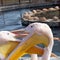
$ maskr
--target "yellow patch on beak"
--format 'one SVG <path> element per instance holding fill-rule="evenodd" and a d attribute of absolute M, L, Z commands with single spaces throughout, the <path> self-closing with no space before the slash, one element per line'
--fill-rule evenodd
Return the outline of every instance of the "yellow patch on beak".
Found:
<path fill-rule="evenodd" d="M 41 35 L 33 34 L 28 40 L 24 41 L 20 44 L 17 46 L 17 47 L 8 58 L 8 60 L 16 60 L 20 57 L 23 56 L 28 49 L 37 44 L 45 44 L 43 45 L 48 46 L 49 42 L 48 36 L 47 38 L 45 35 Z"/>

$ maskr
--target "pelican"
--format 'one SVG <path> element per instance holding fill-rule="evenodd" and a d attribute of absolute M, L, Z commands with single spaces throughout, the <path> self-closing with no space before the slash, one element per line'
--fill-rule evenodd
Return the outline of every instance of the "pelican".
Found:
<path fill-rule="evenodd" d="M 42 57 L 42 60 L 50 60 L 50 57 L 52 50 L 54 42 L 53 39 L 53 34 L 50 27 L 46 24 L 44 23 L 34 23 L 30 24 L 27 28 L 26 26 L 25 30 L 30 33 L 30 37 L 33 33 L 37 33 L 38 35 L 42 35 L 43 34 L 49 38 L 49 45 L 48 46 L 44 48 L 44 53 Z M 35 56 L 37 55 L 33 55 L 33 57 Z"/>
<path fill-rule="evenodd" d="M 26 31 L 29 33 L 27 36 L 23 38 L 23 40 L 22 43 L 18 45 L 18 47 L 9 55 L 9 57 L 7 58 L 7 60 L 11 59 L 11 60 L 14 59 L 14 58 L 17 59 L 17 58 L 15 58 L 16 56 L 19 57 L 19 56 L 15 55 L 18 54 L 18 52 L 22 51 L 21 53 L 23 54 L 24 53 L 23 51 L 25 51 L 25 48 L 26 48 L 26 51 L 28 49 L 28 46 L 31 47 L 31 45 L 30 44 L 32 44 L 33 41 L 34 41 L 34 40 L 28 43 L 26 42 L 29 41 L 29 38 L 34 34 L 36 33 L 38 36 L 44 36 L 46 38 L 46 36 L 49 42 L 49 44 L 47 44 L 48 46 L 45 46 L 45 48 L 44 48 L 44 54 L 43 53 L 42 60 L 50 60 L 50 55 L 51 55 L 52 49 L 54 44 L 54 41 L 53 41 L 53 35 L 52 32 L 49 26 L 46 24 L 45 23 L 32 23 L 32 24 L 30 24 L 29 26 L 24 29 Z M 33 44 L 40 43 L 38 41 L 40 41 L 41 42 L 42 41 L 43 42 L 46 43 L 47 42 L 47 40 L 46 41 L 44 40 L 44 38 L 41 38 L 41 41 L 40 41 L 40 39 L 37 39 L 37 41 L 35 40 L 35 43 L 33 43 Z M 20 49 L 21 48 L 20 46 L 23 45 L 22 47 L 22 49 Z M 33 56 L 37 56 L 37 55 L 33 55 Z M 25 42 L 27 45 L 25 45 Z M 18 49 L 18 52 L 17 52 L 17 49 Z M 20 54 L 20 56 L 23 56 Z M 22 49 L 24 50 L 22 51 Z M 15 52 L 17 52 L 16 54 Z M 13 56 L 13 58 L 11 58 Z M 26 47 L 23 47 L 26 46 Z M 27 45 L 29 45 L 27 46 Z M 36 59 L 36 60 L 38 60 Z M 45 41 L 45 42 L 44 41 Z M 24 45 L 23 44 L 24 44 Z M 19 47 L 20 47 L 20 48 Z M 24 49 L 23 49 L 24 48 Z M 20 49 L 20 50 L 19 50 Z M 34 59 L 35 60 L 35 59 Z"/>
<path fill-rule="evenodd" d="M 33 10 L 33 13 L 36 14 L 38 12 L 35 10 Z"/>
<path fill-rule="evenodd" d="M 0 31 L 0 45 L 6 44 L 7 42 L 12 41 L 16 41 L 18 40 L 14 38 L 16 37 L 14 36 L 19 37 L 13 33 L 12 33 L 8 31 Z M 4 54 L 3 56 L 0 52 L 0 58 L 1 60 L 5 60 Z M 34 59 L 34 55 L 35 56 L 35 60 L 37 59 L 37 55 L 33 54 L 31 56 L 32 60 Z M 25 36 L 25 34 L 21 34 L 20 36 Z"/>
<path fill-rule="evenodd" d="M 46 8 L 42 9 L 44 12 L 47 12 L 48 10 L 49 9 Z"/>
<path fill-rule="evenodd" d="M 19 41 L 16 39 L 15 38 L 16 35 L 8 31 L 0 31 L 0 46 L 5 44 L 10 41 Z M 5 56 L 0 53 L 0 58 L 1 60 L 5 60 Z"/>
<path fill-rule="evenodd" d="M 18 40 L 14 38 L 17 37 L 19 37 L 13 33 L 15 32 L 12 33 L 8 31 L 0 31 L 0 45 L 6 44 L 7 42 L 12 41 L 16 41 Z M 0 52 L 0 58 L 1 60 L 5 60 L 4 54 L 3 56 Z M 21 35 L 19 33 L 20 38 L 22 36 L 25 36 L 25 34 L 21 34 Z M 35 55 L 35 60 L 36 60 L 37 57 Z M 33 57 L 32 55 L 31 57 Z M 21 31 L 20 30 L 20 32 L 21 32 Z M 24 31 L 24 33 L 25 33 L 25 32 Z"/>
<path fill-rule="evenodd" d="M 60 9 L 59 6 L 56 6 L 55 9 L 58 10 Z"/>

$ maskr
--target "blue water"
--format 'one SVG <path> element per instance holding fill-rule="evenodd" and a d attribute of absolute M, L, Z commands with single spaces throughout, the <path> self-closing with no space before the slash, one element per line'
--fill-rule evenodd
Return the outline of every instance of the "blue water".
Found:
<path fill-rule="evenodd" d="M 24 9 L 22 10 L 17 10 L 5 12 L 0 12 L 0 31 L 3 30 L 14 30 L 22 28 L 24 28 L 24 26 L 22 26 L 21 22 L 21 18 L 20 20 L 22 13 L 24 13 L 26 11 L 30 11 L 28 9 Z M 55 42 L 53 49 L 53 52 L 58 55 L 60 56 L 60 42 L 56 41 Z M 60 29 L 52 29 L 54 36 L 60 37 Z"/>
<path fill-rule="evenodd" d="M 25 10 L 17 10 L 6 12 L 0 12 L 0 30 L 11 30 L 18 29 L 23 27 L 21 23 L 21 18 L 20 20 L 22 13 L 24 13 L 26 11 L 30 11 L 27 9 L 23 9 Z"/>

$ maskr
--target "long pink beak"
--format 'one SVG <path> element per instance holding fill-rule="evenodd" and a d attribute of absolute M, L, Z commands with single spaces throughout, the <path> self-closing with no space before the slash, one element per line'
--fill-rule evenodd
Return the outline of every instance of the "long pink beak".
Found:
<path fill-rule="evenodd" d="M 27 32 L 24 30 L 16 30 L 11 32 L 14 33 L 16 38 L 21 38 L 26 36 L 30 33 L 28 32 Z"/>

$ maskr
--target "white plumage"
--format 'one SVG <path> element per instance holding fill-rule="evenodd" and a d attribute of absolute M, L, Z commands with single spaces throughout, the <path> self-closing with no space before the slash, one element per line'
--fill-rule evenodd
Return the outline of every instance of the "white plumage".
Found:
<path fill-rule="evenodd" d="M 9 41 L 16 41 L 15 34 L 12 33 L 8 31 L 0 31 L 0 45 L 5 43 Z"/>
<path fill-rule="evenodd" d="M 46 46 L 44 49 L 44 53 L 42 57 L 42 60 L 50 60 L 50 57 L 52 50 L 54 42 L 53 39 L 53 35 L 51 29 L 47 24 L 43 23 L 34 23 L 30 24 L 27 28 L 26 26 L 25 31 L 29 32 L 30 33 L 27 37 L 26 35 L 26 38 L 23 39 L 27 39 L 35 33 L 39 35 L 43 35 L 47 36 L 49 40 L 49 44 L 47 48 Z M 32 58 L 34 60 L 36 59 L 34 57 L 34 59 Z M 35 56 L 34 54 L 33 56 Z M 36 60 L 38 60 L 37 58 Z M 37 39 L 37 41 L 38 41 L 38 40 Z"/>

